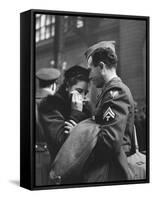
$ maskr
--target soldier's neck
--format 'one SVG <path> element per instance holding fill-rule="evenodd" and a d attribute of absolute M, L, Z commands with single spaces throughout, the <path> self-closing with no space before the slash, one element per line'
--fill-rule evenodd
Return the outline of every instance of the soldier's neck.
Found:
<path fill-rule="evenodd" d="M 104 78 L 105 82 L 106 83 L 107 83 L 113 79 L 113 78 L 118 77 L 116 73 L 116 71 L 112 70 L 114 71 L 108 71 L 108 72 Z"/>

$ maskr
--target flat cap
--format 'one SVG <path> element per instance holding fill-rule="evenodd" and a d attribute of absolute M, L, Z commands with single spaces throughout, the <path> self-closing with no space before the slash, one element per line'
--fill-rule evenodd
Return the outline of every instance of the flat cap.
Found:
<path fill-rule="evenodd" d="M 110 48 L 114 53 L 115 55 L 115 43 L 117 42 L 113 41 L 102 41 L 100 42 L 95 44 L 88 48 L 86 52 L 85 51 L 85 55 L 87 59 L 93 54 L 96 49 L 101 48 L 105 48 L 103 49 Z"/>
<path fill-rule="evenodd" d="M 84 76 L 88 78 L 89 78 L 89 70 L 81 66 L 77 65 L 76 65 L 74 66 L 73 66 L 66 71 L 64 75 L 65 77 L 65 79 L 69 79 L 73 77 L 76 77 L 82 75 L 80 76 Z"/>
<path fill-rule="evenodd" d="M 60 72 L 58 69 L 52 68 L 43 68 L 39 70 L 38 70 L 36 74 L 36 76 L 39 80 L 48 81 L 53 81 L 59 78 L 61 73 Z"/>

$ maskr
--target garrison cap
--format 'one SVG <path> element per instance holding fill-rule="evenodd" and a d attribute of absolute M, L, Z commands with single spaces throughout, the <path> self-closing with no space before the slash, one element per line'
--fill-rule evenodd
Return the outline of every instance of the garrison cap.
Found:
<path fill-rule="evenodd" d="M 39 80 L 46 81 L 54 81 L 59 78 L 61 73 L 60 72 L 58 69 L 52 68 L 43 68 L 39 70 L 38 70 L 36 74 L 36 76 Z"/>
<path fill-rule="evenodd" d="M 115 41 L 102 41 L 100 42 L 95 44 L 88 48 L 86 52 L 85 51 L 85 55 L 87 59 L 93 54 L 96 49 L 100 48 L 107 49 L 105 48 L 109 48 L 114 52 L 112 53 L 116 54 L 115 51 Z"/>
<path fill-rule="evenodd" d="M 73 66 L 66 71 L 64 75 L 67 80 L 71 78 L 81 76 L 86 76 L 84 77 L 89 78 L 89 73 L 91 72 L 87 69 L 81 66 L 77 65 L 76 65 L 74 66 Z"/>

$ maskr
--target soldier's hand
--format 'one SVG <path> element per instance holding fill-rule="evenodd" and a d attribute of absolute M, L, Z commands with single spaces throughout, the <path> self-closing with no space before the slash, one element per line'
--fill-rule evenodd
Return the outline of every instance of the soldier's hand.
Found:
<path fill-rule="evenodd" d="M 71 120 L 67 121 L 65 121 L 65 129 L 64 133 L 66 134 L 70 134 L 70 133 L 72 130 L 77 124 L 75 121 Z"/>
<path fill-rule="evenodd" d="M 84 110 L 83 109 L 83 98 L 79 92 L 75 90 L 71 92 L 72 96 L 72 104 L 71 102 L 72 106 L 71 104 L 72 109 L 80 111 Z"/>

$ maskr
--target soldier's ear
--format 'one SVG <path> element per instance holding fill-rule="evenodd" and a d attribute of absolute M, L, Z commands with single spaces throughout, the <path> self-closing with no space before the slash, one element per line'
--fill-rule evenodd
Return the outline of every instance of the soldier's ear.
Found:
<path fill-rule="evenodd" d="M 99 66 L 101 69 L 102 71 L 104 68 L 105 64 L 101 61 L 99 64 Z"/>
<path fill-rule="evenodd" d="M 101 74 L 104 75 L 105 73 L 105 69 L 106 69 L 105 65 L 106 64 L 101 61 L 99 64 L 100 70 L 101 70 Z"/>

